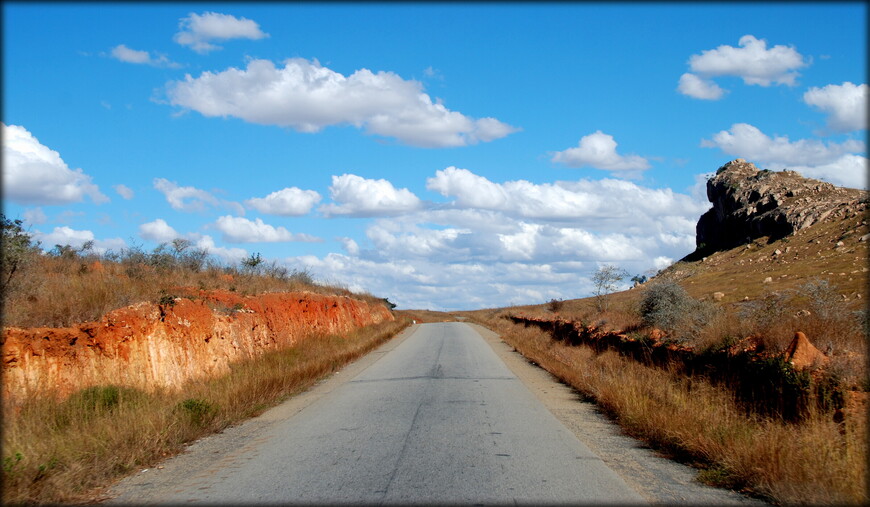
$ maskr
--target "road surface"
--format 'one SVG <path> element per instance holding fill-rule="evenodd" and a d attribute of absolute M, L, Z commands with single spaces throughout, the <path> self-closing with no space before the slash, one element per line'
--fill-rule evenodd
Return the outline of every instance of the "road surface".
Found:
<path fill-rule="evenodd" d="M 478 504 L 533 503 L 645 503 L 653 497 L 641 494 L 562 424 L 506 365 L 476 329 L 463 323 L 416 324 L 393 344 L 343 372 L 345 378 L 329 380 L 329 389 L 317 388 L 250 421 L 192 445 L 185 454 L 167 461 L 161 468 L 146 470 L 121 482 L 111 491 L 112 503 L 301 503 L 308 504 L 363 503 L 369 504 L 446 503 Z"/>

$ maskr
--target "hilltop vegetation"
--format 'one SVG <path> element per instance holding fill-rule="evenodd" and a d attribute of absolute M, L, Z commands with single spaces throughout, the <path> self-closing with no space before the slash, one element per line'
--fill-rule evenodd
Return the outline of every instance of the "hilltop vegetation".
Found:
<path fill-rule="evenodd" d="M 308 291 L 331 295 L 347 295 L 374 302 L 386 302 L 368 294 L 353 294 L 345 288 L 316 282 L 310 272 L 291 270 L 274 262 L 266 262 L 256 253 L 236 264 L 223 262 L 206 251 L 181 238 L 159 245 L 150 252 L 137 245 L 117 252 L 95 253 L 91 241 L 76 249 L 68 245 L 56 245 L 46 253 L 24 229 L 20 220 L 13 221 L 2 216 L 3 259 L 0 264 L 3 300 L 3 325 L 19 327 L 64 327 L 83 322 L 96 321 L 109 311 L 143 301 L 157 302 L 183 293 L 185 288 L 208 290 L 228 290 L 244 295 L 254 295 L 268 292 Z"/>

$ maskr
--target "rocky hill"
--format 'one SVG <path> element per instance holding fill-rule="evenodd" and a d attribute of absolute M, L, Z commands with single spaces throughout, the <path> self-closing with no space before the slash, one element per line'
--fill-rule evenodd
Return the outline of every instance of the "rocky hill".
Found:
<path fill-rule="evenodd" d="M 759 169 L 753 164 L 737 158 L 719 168 L 707 184 L 708 198 L 714 206 L 698 220 L 696 250 L 658 274 L 655 278 L 677 280 L 695 298 L 708 299 L 718 292 L 724 294 L 724 302 L 753 299 L 771 291 L 790 289 L 814 279 L 827 280 L 840 294 L 847 309 L 865 308 L 868 294 L 868 247 L 870 243 L 867 191 L 837 187 L 827 183 L 803 177 L 792 171 L 773 172 Z"/>
<path fill-rule="evenodd" d="M 746 244 L 757 238 L 767 237 L 771 242 L 783 238 L 821 222 L 838 220 L 847 217 L 863 217 L 867 210 L 867 192 L 859 190 L 836 187 L 828 183 L 803 177 L 793 171 L 776 172 L 758 169 L 755 165 L 742 159 L 736 159 L 719 168 L 714 176 L 707 183 L 707 196 L 713 207 L 701 217 L 697 225 L 696 250 L 694 258 Z"/>

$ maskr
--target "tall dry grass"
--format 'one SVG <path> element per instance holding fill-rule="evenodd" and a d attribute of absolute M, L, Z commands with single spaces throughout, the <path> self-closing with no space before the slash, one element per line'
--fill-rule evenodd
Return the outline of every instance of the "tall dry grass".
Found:
<path fill-rule="evenodd" d="M 867 504 L 870 499 L 867 488 L 867 418 L 850 417 L 840 426 L 827 414 L 817 413 L 797 424 L 747 415 L 728 392 L 701 379 L 679 376 L 662 369 L 644 366 L 613 352 L 595 353 L 586 346 L 571 347 L 554 341 L 542 331 L 513 324 L 499 317 L 501 312 L 491 311 L 472 315 L 473 319 L 497 332 L 518 351 L 594 401 L 628 433 L 668 453 L 703 467 L 698 477 L 706 482 L 752 493 L 780 504 Z"/>
<path fill-rule="evenodd" d="M 3 286 L 3 325 L 19 327 L 65 327 L 78 323 L 98 320 L 109 311 L 142 301 L 156 301 L 167 295 L 175 295 L 184 287 L 212 290 L 219 289 L 237 292 L 244 295 L 305 290 L 323 294 L 352 296 L 373 302 L 384 302 L 368 294 L 355 294 L 335 284 L 317 283 L 308 271 L 292 271 L 277 264 L 261 262 L 252 267 L 247 259 L 238 265 L 222 263 L 200 250 L 185 247 L 178 252 L 162 244 L 150 253 L 132 247 L 119 253 L 96 255 L 87 250 L 62 249 L 47 253 L 31 248 L 17 254 L 20 261 L 8 284 Z M 7 276 L 8 266 L 3 266 L 3 274 Z"/>
<path fill-rule="evenodd" d="M 401 316 L 397 320 L 360 329 L 346 336 L 312 336 L 285 350 L 268 353 L 255 359 L 234 364 L 229 374 L 219 378 L 190 382 L 178 391 L 165 390 L 149 393 L 111 386 L 85 389 L 59 404 L 47 398 L 30 400 L 18 413 L 4 412 L 2 491 L 2 504 L 63 503 L 89 501 L 114 480 L 141 467 L 150 467 L 163 458 L 180 452 L 186 443 L 258 414 L 383 343 L 407 326 L 409 321 Z"/>

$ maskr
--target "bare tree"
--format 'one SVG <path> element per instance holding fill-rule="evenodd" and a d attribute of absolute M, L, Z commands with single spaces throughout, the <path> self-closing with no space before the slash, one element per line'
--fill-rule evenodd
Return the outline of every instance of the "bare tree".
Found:
<path fill-rule="evenodd" d="M 607 309 L 607 305 L 606 296 L 618 288 L 618 283 L 624 279 L 628 274 L 626 271 L 613 265 L 606 265 L 599 267 L 592 278 L 595 288 L 595 292 L 597 308 L 600 313 Z"/>

